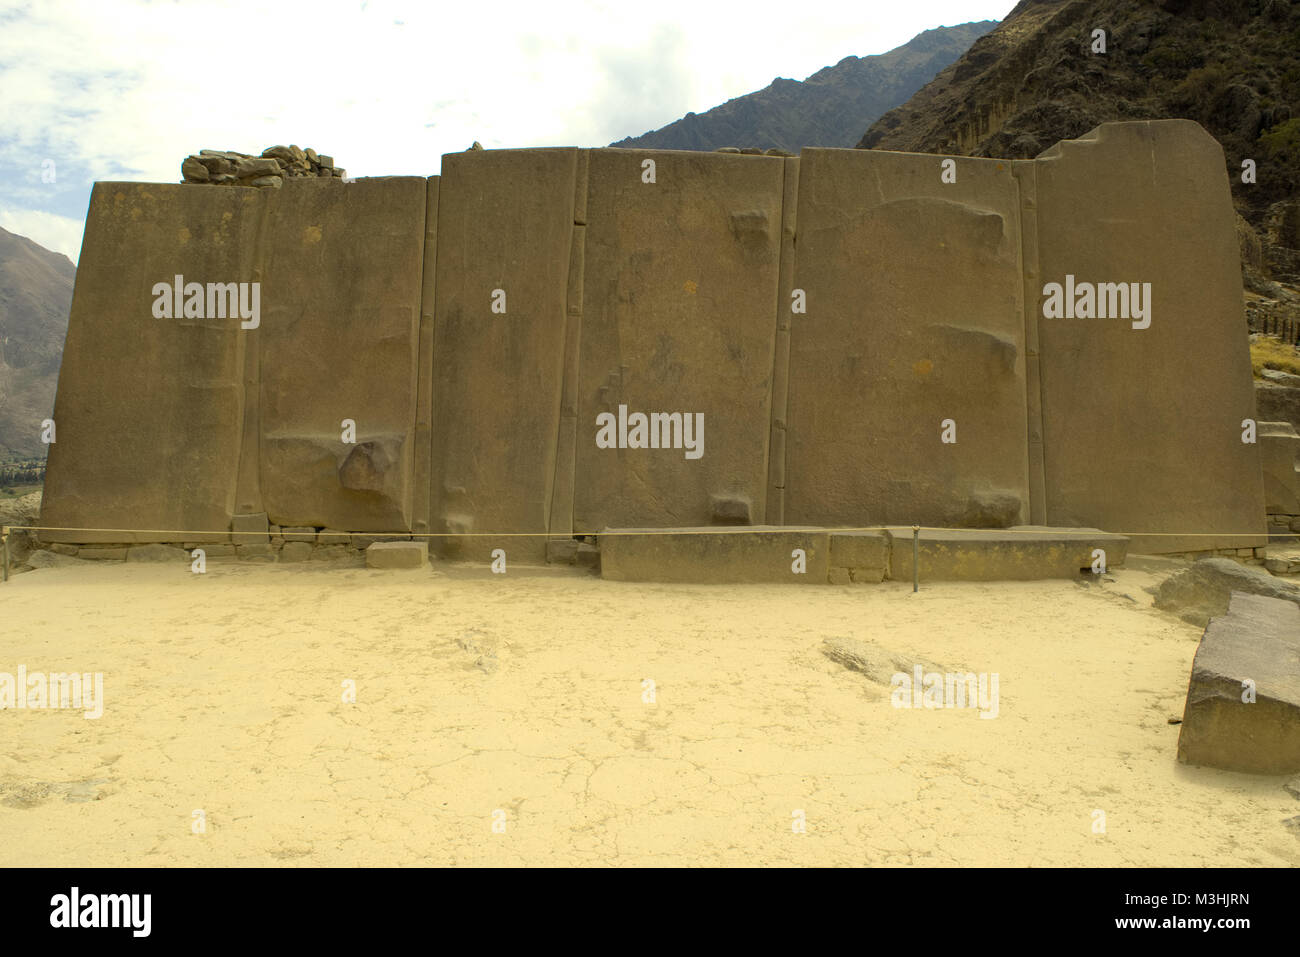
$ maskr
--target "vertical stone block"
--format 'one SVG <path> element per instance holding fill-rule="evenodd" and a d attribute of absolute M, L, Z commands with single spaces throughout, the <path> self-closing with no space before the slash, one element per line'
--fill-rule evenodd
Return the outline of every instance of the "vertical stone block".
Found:
<path fill-rule="evenodd" d="M 327 180 L 305 181 L 269 196 L 261 342 L 261 492 L 272 523 L 331 527 L 359 531 L 409 531 L 411 520 L 420 310 L 425 239 L 426 180 L 418 177 L 365 178 L 349 184 Z M 343 441 L 344 419 L 355 422 L 355 444 Z"/>
<path fill-rule="evenodd" d="M 748 497 L 757 516 L 764 512 L 781 227 L 783 159 L 708 153 L 608 149 L 590 151 L 579 403 L 576 450 L 575 528 L 582 532 L 617 526 L 682 526 L 710 524 L 713 495 Z M 703 456 L 687 460 L 684 448 L 597 448 L 597 414 L 617 414 L 621 404 L 631 413 L 704 414 Z M 654 183 L 644 182 L 647 159 L 654 162 Z"/>
<path fill-rule="evenodd" d="M 479 151 L 444 155 L 440 188 L 435 320 L 431 532 L 536 533 L 536 537 L 503 539 L 509 558 L 543 563 L 555 472 L 560 416 L 578 149 Z M 443 541 L 444 553 L 455 554 L 455 539 Z"/>
<path fill-rule="evenodd" d="M 1196 123 L 1183 119 L 1103 125 L 1078 140 L 1062 141 L 1037 158 L 1039 298 L 1028 304 L 1039 324 L 1048 523 L 1059 526 L 1090 526 L 1126 533 L 1167 533 L 1133 538 L 1133 551 L 1179 551 L 1263 545 L 1264 514 L 1259 446 L 1241 442 L 1241 421 L 1255 415 L 1241 292 L 1240 263 L 1224 157 L 1220 145 Z M 1043 313 L 1045 283 L 1065 284 L 1069 275 L 1078 283 L 1150 283 L 1150 325 L 1140 330 L 1124 318 L 1046 318 Z"/>
<path fill-rule="evenodd" d="M 43 532 L 45 540 L 83 542 L 171 541 L 228 541 L 240 455 L 242 420 L 243 331 L 238 318 L 207 318 L 206 283 L 246 283 L 253 279 L 256 222 L 265 196 L 261 191 L 209 189 L 173 184 L 97 183 L 91 197 L 55 405 L 57 441 L 50 446 L 41 524 L 76 529 L 67 533 Z M 203 318 L 180 316 L 155 318 L 155 283 L 174 284 L 176 275 L 203 286 Z M 145 530 L 96 533 L 85 529 Z"/>
<path fill-rule="evenodd" d="M 849 526 L 902 523 L 944 526 L 1003 527 L 1023 522 L 1028 516 L 1028 466 L 1019 227 L 1016 184 L 1008 162 L 957 157 L 955 183 L 942 182 L 943 157 L 856 150 L 805 149 L 800 157 L 795 284 L 807 297 L 807 314 L 791 316 L 785 522 Z M 956 443 L 941 442 L 944 420 L 953 420 Z"/>

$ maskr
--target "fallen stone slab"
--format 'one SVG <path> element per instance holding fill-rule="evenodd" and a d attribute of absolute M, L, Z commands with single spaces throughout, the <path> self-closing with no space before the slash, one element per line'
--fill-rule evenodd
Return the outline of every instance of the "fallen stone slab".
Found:
<path fill-rule="evenodd" d="M 1300 772 L 1300 608 L 1292 601 L 1234 591 L 1226 614 L 1209 621 L 1194 658 L 1178 745 L 1179 762 L 1250 773 L 1283 774 Z"/>
<path fill-rule="evenodd" d="M 639 528 L 606 530 L 600 537 L 599 555 L 601 578 L 622 581 L 689 583 L 757 583 L 826 584 L 828 577 L 829 531 L 821 528 L 772 526 L 732 527 L 707 526 L 665 529 Z M 802 559 L 792 554 L 801 549 Z"/>
<path fill-rule="evenodd" d="M 366 547 L 366 564 L 368 568 L 383 569 L 395 569 L 422 568 L 428 561 L 428 542 L 395 541 L 393 542 L 376 542 Z"/>
<path fill-rule="evenodd" d="M 1154 607 L 1170 612 L 1190 623 L 1204 628 L 1213 617 L 1228 614 L 1230 595 L 1235 591 L 1300 603 L 1300 588 L 1288 582 L 1281 581 L 1257 567 L 1243 565 L 1229 558 L 1215 557 L 1202 559 L 1165 580 L 1156 590 Z"/>
<path fill-rule="evenodd" d="M 874 642 L 844 637 L 824 638 L 821 650 L 826 657 L 850 670 L 857 671 L 876 684 L 889 685 L 894 675 L 900 673 L 911 675 L 916 665 L 921 664 L 925 672 L 945 673 L 947 669 L 927 659 L 901 654 L 882 647 Z"/>
<path fill-rule="evenodd" d="M 919 534 L 920 581 L 986 580 L 1029 580 L 1076 577 L 1092 569 L 1096 549 L 1104 551 L 1106 568 L 1121 566 L 1126 558 L 1129 539 L 1123 536 L 1087 528 L 1058 528 L 1042 526 L 1015 526 L 1005 529 L 922 529 Z M 889 577 L 902 581 L 911 580 L 913 572 L 913 533 L 911 527 L 891 527 L 887 529 L 890 539 Z"/>

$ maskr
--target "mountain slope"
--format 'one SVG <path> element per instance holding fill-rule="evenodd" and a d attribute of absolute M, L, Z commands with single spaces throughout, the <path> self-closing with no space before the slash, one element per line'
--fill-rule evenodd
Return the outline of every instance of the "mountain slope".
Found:
<path fill-rule="evenodd" d="M 995 20 L 927 30 L 903 45 L 883 54 L 864 57 L 848 56 L 833 67 L 824 68 L 801 82 L 777 77 L 766 89 L 739 97 L 701 114 L 692 113 L 658 130 L 610 144 L 614 147 L 709 150 L 727 146 L 777 148 L 796 153 L 804 146 L 852 147 L 864 127 L 890 108 L 901 103 L 954 60 L 979 37 L 997 25 Z"/>
<path fill-rule="evenodd" d="M 997 28 L 974 42 L 968 51 L 902 106 L 890 111 L 872 124 L 857 145 L 864 148 L 1029 159 L 1061 139 L 1076 137 L 1108 120 L 1188 117 L 1202 124 L 1224 147 L 1235 202 L 1246 220 L 1259 232 L 1263 247 L 1261 267 L 1278 279 L 1300 281 L 1300 76 L 1300 4 L 1284 0 L 1023 0 Z M 1241 183 L 1241 162 L 1249 157 L 1258 163 L 1258 183 Z M 1106 30 L 1106 53 L 1092 53 L 1093 30 Z"/>
<path fill-rule="evenodd" d="M 52 415 L 58 373 L 71 304 L 75 267 L 66 256 L 48 250 L 27 239 L 0 228 L 0 463 L 24 458 L 45 458 L 46 446 L 40 441 L 41 421 Z"/>

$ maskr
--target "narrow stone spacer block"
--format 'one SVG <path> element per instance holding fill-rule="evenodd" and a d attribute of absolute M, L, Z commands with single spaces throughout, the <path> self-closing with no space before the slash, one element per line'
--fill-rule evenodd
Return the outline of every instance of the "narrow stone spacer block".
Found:
<path fill-rule="evenodd" d="M 547 554 L 547 562 L 551 564 L 574 564 L 577 558 L 579 542 L 573 538 L 548 540 L 546 544 Z"/>
<path fill-rule="evenodd" d="M 410 568 L 414 569 L 424 567 L 428 561 L 428 541 L 397 541 L 395 542 L 375 542 L 366 549 L 366 563 L 368 568 L 390 569 L 397 568 Z"/>
<path fill-rule="evenodd" d="M 232 542 L 237 545 L 264 544 L 269 543 L 270 526 L 267 514 L 264 512 L 237 514 L 231 518 Z"/>

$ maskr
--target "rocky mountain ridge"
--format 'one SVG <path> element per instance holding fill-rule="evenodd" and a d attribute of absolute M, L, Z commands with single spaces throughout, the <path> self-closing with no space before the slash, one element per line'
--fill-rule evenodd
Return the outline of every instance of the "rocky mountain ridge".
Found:
<path fill-rule="evenodd" d="M 723 147 L 752 147 L 797 153 L 804 146 L 853 147 L 863 126 L 906 99 L 997 24 L 994 20 L 926 30 L 905 44 L 883 54 L 863 57 L 850 56 L 800 81 L 778 77 L 765 89 L 741 96 L 702 113 L 692 113 L 660 129 L 610 144 L 615 147 L 634 148 L 713 150 Z"/>

